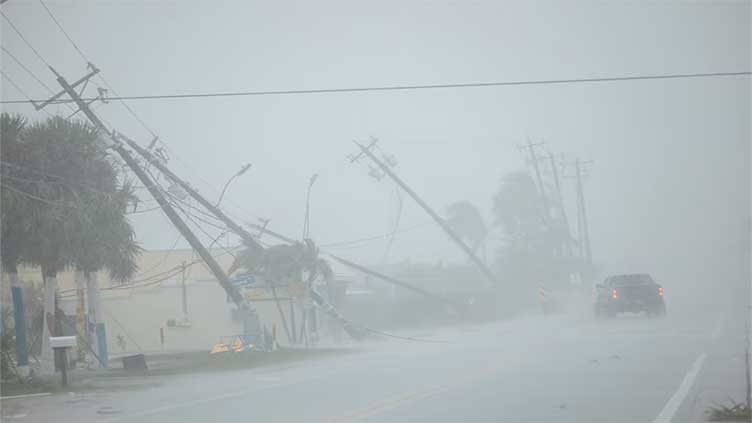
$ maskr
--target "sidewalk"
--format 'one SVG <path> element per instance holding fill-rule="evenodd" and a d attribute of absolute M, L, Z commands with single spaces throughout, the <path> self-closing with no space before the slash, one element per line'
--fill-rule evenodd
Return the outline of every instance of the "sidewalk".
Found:
<path fill-rule="evenodd" d="M 31 382 L 23 383 L 3 381 L 2 388 L 2 397 L 43 393 L 77 392 L 107 390 L 105 391 L 140 389 L 158 386 L 162 377 L 182 374 L 236 370 L 283 364 L 356 352 L 345 347 L 341 348 L 284 349 L 272 352 L 251 352 L 211 354 L 207 351 L 160 351 L 145 354 L 148 371 L 128 371 L 123 369 L 122 358 L 131 354 L 119 355 L 112 358 L 107 369 L 71 369 L 68 373 L 68 388 L 61 386 L 61 374 L 38 376 Z"/>

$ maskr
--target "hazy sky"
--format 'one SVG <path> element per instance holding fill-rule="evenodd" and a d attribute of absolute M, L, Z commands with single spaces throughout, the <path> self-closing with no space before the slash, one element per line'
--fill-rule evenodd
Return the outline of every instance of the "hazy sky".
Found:
<path fill-rule="evenodd" d="M 171 167 L 213 199 L 223 184 L 246 161 L 254 167 L 231 186 L 225 200 L 230 212 L 254 223 L 257 217 L 272 218 L 271 228 L 295 237 L 300 237 L 307 180 L 313 172 L 320 175 L 312 193 L 311 234 L 321 245 L 387 233 L 397 212 L 393 183 L 372 180 L 365 165 L 351 165 L 345 157 L 356 150 L 351 142 L 377 136 L 383 149 L 397 156 L 399 174 L 438 211 L 457 200 L 469 200 L 490 216 L 491 200 L 502 175 L 525 166 L 516 147 L 528 137 L 545 140 L 550 151 L 596 161 L 586 185 L 594 254 L 604 271 L 648 271 L 665 280 L 716 272 L 728 255 L 723 248 L 738 252 L 749 220 L 750 77 L 439 90 L 429 91 L 173 100 L 133 101 L 129 104 L 163 139 L 172 154 Z M 750 67 L 750 3 L 746 1 L 626 2 L 381 1 L 366 2 L 46 1 L 75 41 L 117 90 L 124 95 L 473 82 L 686 73 L 748 71 Z M 84 63 L 36 1 L 9 0 L 1 8 L 48 61 L 71 81 L 85 73 Z M 406 198 L 401 227 L 413 229 L 398 236 L 390 260 L 464 262 L 460 253 L 414 203 Z M 169 248 L 178 234 L 158 211 L 134 217 L 139 238 L 147 248 Z M 1 43 L 54 88 L 54 77 L 3 21 Z M 115 128 L 147 144 L 152 137 L 116 103 L 96 108 Z M 35 98 L 47 96 L 46 91 L 3 54 L 2 69 Z M 386 244 L 382 241 L 333 251 L 366 262 L 378 262 Z M 3 79 L 3 98 L 21 99 L 21 95 Z M 27 105 L 6 108 L 39 117 Z M 572 180 L 565 180 L 569 204 L 574 200 Z"/>

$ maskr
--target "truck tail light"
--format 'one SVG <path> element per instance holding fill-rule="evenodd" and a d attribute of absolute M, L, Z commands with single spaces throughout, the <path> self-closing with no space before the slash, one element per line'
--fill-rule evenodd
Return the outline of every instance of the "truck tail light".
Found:
<path fill-rule="evenodd" d="M 612 299 L 617 299 L 619 298 L 618 293 L 616 289 L 612 289 Z"/>
<path fill-rule="evenodd" d="M 663 287 L 659 287 L 658 290 L 658 295 L 661 297 L 663 297 L 664 293 Z"/>

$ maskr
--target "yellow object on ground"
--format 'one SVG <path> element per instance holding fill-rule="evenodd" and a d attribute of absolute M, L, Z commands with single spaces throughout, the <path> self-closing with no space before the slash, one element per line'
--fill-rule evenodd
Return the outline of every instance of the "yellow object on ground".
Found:
<path fill-rule="evenodd" d="M 212 350 L 211 350 L 210 354 L 214 354 L 218 353 L 229 352 L 229 346 L 230 345 L 221 343 L 213 346 Z"/>

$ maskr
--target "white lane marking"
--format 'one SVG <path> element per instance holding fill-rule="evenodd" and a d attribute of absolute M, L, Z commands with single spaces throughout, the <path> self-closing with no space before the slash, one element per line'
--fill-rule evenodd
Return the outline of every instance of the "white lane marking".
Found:
<path fill-rule="evenodd" d="M 707 353 L 701 353 L 697 358 L 690 369 L 685 376 L 678 389 L 665 405 L 653 423 L 670 423 L 675 414 L 687 395 L 695 380 L 707 356 Z"/>
<path fill-rule="evenodd" d="M 108 423 L 125 420 L 132 420 L 151 415 L 162 413 L 193 406 L 200 405 L 217 401 L 241 397 L 268 389 L 290 386 L 295 383 L 280 383 L 266 386 L 261 389 L 257 388 L 239 391 L 225 394 L 213 397 L 199 399 L 178 403 L 168 405 L 138 412 L 125 414 L 112 418 L 100 420 L 100 423 Z"/>
<path fill-rule="evenodd" d="M 34 393 L 32 394 L 17 395 L 11 396 L 6 396 L 0 397 L 0 400 L 6 400 L 15 399 L 26 398 L 35 397 L 48 396 L 52 394 L 50 393 Z"/>
<path fill-rule="evenodd" d="M 718 322 L 712 333 L 711 337 L 713 341 L 717 341 L 720 337 L 722 333 L 726 320 L 726 314 L 721 314 L 723 315 L 719 316 Z"/>

